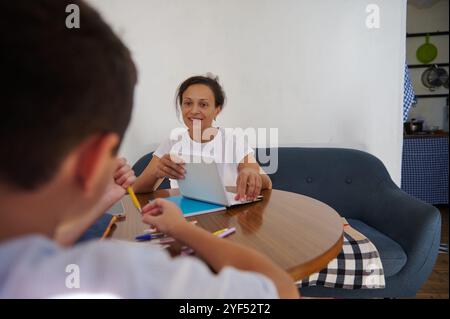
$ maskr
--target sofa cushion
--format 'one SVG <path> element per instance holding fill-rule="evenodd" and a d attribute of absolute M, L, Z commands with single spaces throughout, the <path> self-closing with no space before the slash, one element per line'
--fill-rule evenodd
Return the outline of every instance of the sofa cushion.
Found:
<path fill-rule="evenodd" d="M 385 277 L 389 277 L 394 275 L 400 271 L 406 263 L 407 259 L 407 255 L 399 244 L 387 236 L 375 229 L 361 221 L 356 219 L 347 219 L 348 223 L 354 228 L 372 241 L 379 252 L 384 271 Z"/>

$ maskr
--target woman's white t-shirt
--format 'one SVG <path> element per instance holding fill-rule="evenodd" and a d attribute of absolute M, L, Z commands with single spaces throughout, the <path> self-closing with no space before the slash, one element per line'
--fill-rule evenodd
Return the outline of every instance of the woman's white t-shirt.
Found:
<path fill-rule="evenodd" d="M 217 164 L 219 169 L 219 174 L 222 180 L 224 186 L 236 186 L 236 182 L 238 174 L 238 165 L 246 156 L 250 154 L 254 155 L 254 151 L 250 146 L 245 136 L 242 132 L 231 129 L 218 128 L 217 134 L 211 141 L 204 143 L 200 143 L 193 141 L 190 137 L 187 129 L 181 129 L 172 131 L 171 136 L 160 144 L 153 154 L 160 158 L 166 154 L 175 154 L 187 156 L 201 156 L 212 157 Z M 171 188 L 178 188 L 178 184 L 176 180 L 170 179 Z"/>

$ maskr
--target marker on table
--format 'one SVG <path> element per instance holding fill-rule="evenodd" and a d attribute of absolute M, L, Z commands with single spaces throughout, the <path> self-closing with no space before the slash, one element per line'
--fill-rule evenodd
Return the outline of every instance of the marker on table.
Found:
<path fill-rule="evenodd" d="M 232 228 L 227 228 L 219 230 L 213 233 L 215 235 L 221 238 L 227 237 L 236 231 L 235 227 L 230 227 Z M 191 248 L 187 246 L 183 246 L 180 254 L 183 256 L 185 256 L 193 254 L 195 251 Z"/>
<path fill-rule="evenodd" d="M 159 244 L 163 245 L 172 243 L 176 241 L 174 238 L 170 237 L 165 237 L 167 238 L 163 238 L 159 240 Z"/>
<path fill-rule="evenodd" d="M 145 233 L 149 233 L 153 234 L 158 233 L 156 234 L 161 233 L 155 228 L 147 228 L 149 229 L 145 229 L 144 232 Z"/>
<path fill-rule="evenodd" d="M 140 213 L 142 212 L 140 204 L 131 186 L 127 187 L 127 189 L 133 203 Z"/>
<path fill-rule="evenodd" d="M 228 230 L 230 228 L 226 228 L 213 232 L 213 235 L 217 236 L 224 232 Z"/>
<path fill-rule="evenodd" d="M 228 229 L 223 232 L 222 232 L 218 235 L 217 236 L 221 238 L 227 237 L 228 236 L 235 232 L 237 230 L 233 227 L 232 227 Z"/>
<path fill-rule="evenodd" d="M 192 248 L 185 246 L 181 249 L 180 255 L 185 256 L 186 256 L 190 255 L 194 253 L 194 250 Z"/>
<path fill-rule="evenodd" d="M 145 229 L 144 232 L 145 233 L 161 233 L 155 228 L 147 228 L 149 229 Z M 197 221 L 195 220 L 191 221 L 188 222 L 191 224 L 196 225 L 197 223 Z"/>
<path fill-rule="evenodd" d="M 142 234 L 144 235 L 140 235 L 136 237 L 135 236 L 135 240 L 142 241 L 150 240 L 158 238 L 161 238 L 165 236 L 164 234 Z"/>

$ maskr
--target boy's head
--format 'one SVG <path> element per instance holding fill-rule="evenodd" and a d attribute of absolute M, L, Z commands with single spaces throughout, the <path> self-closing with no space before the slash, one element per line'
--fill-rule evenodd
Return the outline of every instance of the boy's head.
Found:
<path fill-rule="evenodd" d="M 34 193 L 58 178 L 58 174 L 64 174 L 85 189 L 90 187 L 98 189 L 105 185 L 104 179 L 111 174 L 115 153 L 129 122 L 132 107 L 134 87 L 136 82 L 136 70 L 128 50 L 96 12 L 81 0 L 49 0 L 15 1 L 0 1 L 0 37 L 1 43 L 0 58 L 1 86 L 0 147 L 1 151 L 0 188 L 22 193 Z M 69 4 L 78 5 L 80 14 L 80 28 L 66 28 L 66 18 L 71 14 L 65 10 Z"/>

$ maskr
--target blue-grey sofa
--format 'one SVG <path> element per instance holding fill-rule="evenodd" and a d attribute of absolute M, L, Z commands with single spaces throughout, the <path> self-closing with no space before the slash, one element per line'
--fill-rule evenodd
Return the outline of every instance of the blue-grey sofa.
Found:
<path fill-rule="evenodd" d="M 360 289 L 354 290 L 313 287 L 302 288 L 300 293 L 304 296 L 355 298 L 384 298 L 413 297 L 431 273 L 437 257 L 440 241 L 441 219 L 439 211 L 434 207 L 406 194 L 392 181 L 383 163 L 374 156 L 358 150 L 334 148 L 299 148 L 288 147 L 273 149 L 256 149 L 256 156 L 262 167 L 263 154 L 278 154 L 278 170 L 270 175 L 274 188 L 298 193 L 315 198 L 334 208 L 339 214 L 347 219 L 351 226 L 365 235 L 375 244 L 380 254 L 386 278 L 386 289 Z M 151 152 L 139 160 L 133 167 L 138 176 L 146 166 L 152 156 Z M 167 180 L 161 187 L 169 188 Z"/>

